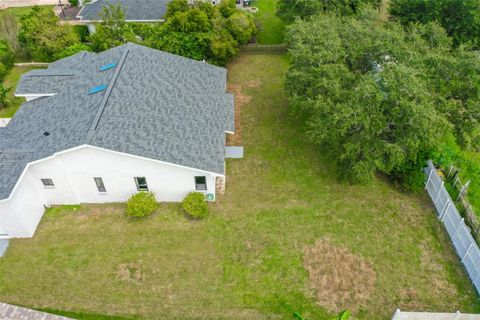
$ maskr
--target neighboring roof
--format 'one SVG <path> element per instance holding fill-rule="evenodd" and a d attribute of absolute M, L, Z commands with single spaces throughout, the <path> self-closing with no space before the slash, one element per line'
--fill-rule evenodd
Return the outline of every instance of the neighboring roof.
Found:
<path fill-rule="evenodd" d="M 226 69 L 130 43 L 98 54 L 77 54 L 75 59 L 68 58 L 52 63 L 46 70 L 33 70 L 23 75 L 15 94 L 22 95 L 48 93 L 55 90 L 56 95 L 36 99 L 23 104 L 7 127 L 0 129 L 0 200 L 8 197 L 25 167 L 30 162 L 48 157 L 55 153 L 85 144 L 221 174 L 225 173 L 225 131 L 234 132 L 234 108 L 233 95 L 226 93 Z M 89 88 L 107 84 L 106 90 L 89 95 Z M 116 67 L 105 71 L 100 71 L 101 67 L 110 63 L 117 63 Z"/>
<path fill-rule="evenodd" d="M 173 0 L 98 0 L 84 5 L 80 12 L 78 13 L 77 18 L 89 21 L 96 21 L 101 20 L 100 15 L 104 7 L 106 7 L 110 4 L 115 5 L 120 3 L 123 9 L 124 9 L 126 21 L 159 21 L 163 20 L 167 10 L 168 3 Z"/>

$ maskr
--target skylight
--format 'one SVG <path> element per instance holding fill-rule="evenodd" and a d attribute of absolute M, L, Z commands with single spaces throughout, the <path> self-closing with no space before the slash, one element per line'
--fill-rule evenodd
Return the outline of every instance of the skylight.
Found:
<path fill-rule="evenodd" d="M 107 84 L 103 84 L 103 85 L 96 86 L 89 89 L 88 94 L 91 95 L 89 94 L 94 94 L 105 90 L 108 86 Z"/>
<path fill-rule="evenodd" d="M 105 71 L 116 67 L 117 65 L 117 63 L 116 62 L 112 62 L 112 63 L 107 64 L 100 67 L 100 71 Z"/>

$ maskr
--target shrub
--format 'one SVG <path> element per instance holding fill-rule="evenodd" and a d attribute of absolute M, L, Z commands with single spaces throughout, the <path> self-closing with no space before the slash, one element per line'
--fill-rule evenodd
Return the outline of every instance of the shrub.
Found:
<path fill-rule="evenodd" d="M 182 203 L 182 207 L 190 217 L 197 218 L 204 218 L 208 213 L 208 207 L 205 198 L 204 194 L 197 192 L 190 192 L 184 199 Z"/>
<path fill-rule="evenodd" d="M 144 217 L 152 214 L 156 210 L 157 206 L 156 200 L 154 194 L 151 192 L 141 192 L 134 195 L 128 200 L 127 205 L 126 215 L 130 217 Z"/>
<path fill-rule="evenodd" d="M 79 37 L 71 25 L 60 24 L 60 20 L 51 9 L 37 6 L 34 6 L 30 12 L 21 18 L 21 29 L 18 36 L 20 41 L 29 52 L 33 55 L 35 59 L 40 59 L 46 61 L 50 61 L 54 60 L 54 56 L 70 46 L 80 42 Z"/>
<path fill-rule="evenodd" d="M 78 0 L 68 0 L 68 1 L 71 5 L 72 6 L 74 7 L 78 6 Z"/>
<path fill-rule="evenodd" d="M 8 71 L 4 64 L 0 62 L 0 82 L 3 81 L 8 73 Z"/>
<path fill-rule="evenodd" d="M 81 42 L 87 42 L 89 35 L 88 27 L 85 25 L 74 25 L 73 28 L 74 32 L 79 36 Z"/>
<path fill-rule="evenodd" d="M 54 56 L 56 60 L 64 58 L 78 53 L 84 51 L 92 51 L 90 47 L 86 45 L 81 43 L 76 43 L 78 44 L 74 44 L 66 48 L 62 51 L 57 54 L 54 55 Z"/>
<path fill-rule="evenodd" d="M 0 40 L 0 62 L 4 65 L 6 69 L 9 69 L 13 67 L 14 63 L 15 56 L 8 44 L 8 43 L 2 40 Z"/>
<path fill-rule="evenodd" d="M 6 107 L 7 107 L 8 103 L 9 103 L 8 98 L 8 92 L 12 89 L 10 88 L 5 88 L 0 82 L 0 109 Z"/>

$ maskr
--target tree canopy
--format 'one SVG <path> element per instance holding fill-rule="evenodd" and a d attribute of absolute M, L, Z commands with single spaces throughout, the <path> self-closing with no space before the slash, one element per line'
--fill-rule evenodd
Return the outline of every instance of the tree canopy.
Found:
<path fill-rule="evenodd" d="M 237 54 L 239 45 L 247 43 L 256 32 L 256 26 L 252 17 L 249 13 L 236 9 L 234 1 L 229 0 L 215 6 L 208 2 L 199 1 L 190 5 L 187 0 L 174 0 L 169 4 L 165 23 L 157 25 L 147 30 L 142 36 L 146 45 L 151 47 L 198 60 L 203 60 L 223 66 Z"/>
<path fill-rule="evenodd" d="M 390 3 L 390 13 L 404 25 L 416 22 L 424 23 L 438 21 L 453 39 L 455 45 L 466 44 L 479 48 L 480 44 L 480 2 L 476 0 L 392 0 Z"/>
<path fill-rule="evenodd" d="M 287 78 L 286 88 L 291 101 L 290 105 L 295 112 L 305 118 L 306 131 L 313 142 L 323 147 L 337 164 L 339 175 L 354 181 L 368 181 L 377 171 L 409 181 L 412 174 L 417 173 L 425 158 L 431 154 L 446 135 L 454 133 L 458 143 L 466 148 L 479 150 L 480 94 L 480 74 L 478 54 L 462 50 L 450 51 L 451 41 L 443 29 L 435 23 L 411 25 L 407 32 L 399 23 L 380 21 L 376 12 L 370 9 L 360 10 L 356 16 L 339 16 L 333 13 L 316 15 L 307 20 L 298 20 L 288 27 L 286 40 L 293 60 L 292 66 Z"/>
<path fill-rule="evenodd" d="M 380 0 L 338 0 L 334 1 L 330 0 L 318 0 L 314 1 L 310 0 L 279 0 L 279 10 L 278 8 L 279 15 L 288 20 L 293 20 L 295 17 L 306 18 L 320 13 L 331 12 L 341 15 L 347 15 L 354 14 L 367 4 L 375 7 L 379 7 L 382 1 Z"/>
<path fill-rule="evenodd" d="M 101 24 L 97 25 L 96 32 L 90 38 L 94 51 L 101 51 L 128 42 L 138 42 L 147 46 L 168 52 L 197 60 L 203 60 L 223 66 L 237 54 L 239 45 L 247 43 L 256 32 L 256 26 L 252 17 L 249 13 L 236 9 L 234 0 L 225 0 L 219 5 L 213 5 L 209 2 L 199 1 L 191 3 L 186 0 L 173 0 L 168 6 L 165 23 L 147 24 L 134 24 L 126 23 L 123 10 L 120 5 L 111 5 L 104 10 Z"/>
<path fill-rule="evenodd" d="M 40 59 L 51 61 L 55 56 L 66 48 L 80 42 L 79 36 L 75 32 L 71 26 L 66 24 L 60 24 L 58 18 L 51 9 L 42 7 L 34 6 L 30 12 L 21 18 L 21 27 L 19 35 L 19 40 L 27 49 L 31 54 Z"/>
<path fill-rule="evenodd" d="M 96 25 L 96 31 L 89 38 L 92 44 L 93 51 L 102 51 L 129 42 L 133 42 L 136 40 L 135 35 L 131 26 L 125 22 L 125 14 L 121 4 L 109 4 L 108 6 L 104 7 L 100 15 L 102 22 Z"/>

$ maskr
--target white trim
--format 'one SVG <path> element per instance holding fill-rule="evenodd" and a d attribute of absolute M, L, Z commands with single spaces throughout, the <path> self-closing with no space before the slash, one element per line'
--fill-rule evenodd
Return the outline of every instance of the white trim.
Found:
<path fill-rule="evenodd" d="M 57 93 L 40 93 L 34 94 L 30 93 L 28 94 L 14 94 L 15 97 L 25 97 L 25 98 L 29 97 L 33 97 L 37 96 L 39 97 L 50 96 L 48 97 L 57 95 Z"/>
<path fill-rule="evenodd" d="M 186 166 L 184 166 L 168 162 L 158 160 L 121 152 L 111 150 L 87 144 L 85 144 L 76 147 L 60 151 L 48 157 L 36 160 L 28 163 L 22 172 L 9 196 L 4 199 L 0 199 L 0 203 L 6 202 L 10 200 L 18 188 L 27 171 L 30 166 L 36 164 L 55 158 L 56 156 L 80 150 L 87 148 L 91 148 L 116 154 L 126 156 L 133 158 L 138 159 L 149 161 L 156 163 L 163 164 L 185 169 L 193 170 L 211 175 L 214 177 L 220 176 L 221 177 L 225 177 L 225 174 L 221 174 Z"/>
<path fill-rule="evenodd" d="M 81 15 L 80 15 L 84 8 L 85 8 L 86 4 L 84 3 L 82 6 L 82 7 L 78 13 L 76 17 L 76 19 L 80 19 L 81 21 L 82 17 Z"/>

